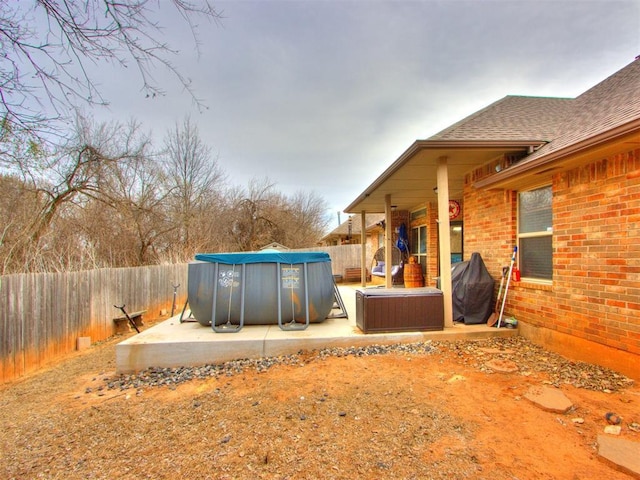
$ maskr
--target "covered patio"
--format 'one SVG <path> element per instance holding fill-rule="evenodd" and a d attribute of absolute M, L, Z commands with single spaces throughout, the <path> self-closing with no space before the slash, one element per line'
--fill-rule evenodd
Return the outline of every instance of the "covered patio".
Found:
<path fill-rule="evenodd" d="M 205 327 L 194 321 L 180 322 L 179 314 L 131 337 L 116 346 L 116 368 L 118 373 L 129 373 L 143 370 L 150 367 L 174 367 L 216 364 L 237 359 L 271 357 L 327 348 L 424 342 L 429 341 L 451 341 L 513 336 L 518 334 L 517 329 L 488 327 L 484 325 L 469 325 L 459 324 L 445 326 L 444 330 L 423 332 L 418 331 L 364 334 L 356 325 L 356 291 L 359 287 L 352 285 L 341 285 L 339 291 L 348 317 L 338 317 L 339 311 L 331 313 L 337 318 L 329 318 L 320 323 L 312 323 L 305 330 L 283 331 L 277 325 L 254 325 L 246 326 L 236 333 L 215 333 L 211 327 Z"/>
<path fill-rule="evenodd" d="M 416 141 L 344 210 L 349 213 L 359 213 L 363 219 L 366 214 L 375 213 L 385 213 L 385 225 L 392 225 L 392 212 L 400 210 L 410 211 L 418 206 L 433 203 L 437 203 L 438 244 L 438 258 L 440 282 L 444 297 L 444 320 L 446 328 L 453 328 L 451 276 L 450 221 L 449 211 L 451 198 L 462 198 L 465 176 L 475 169 L 488 164 L 506 166 L 516 158 L 520 158 L 536 149 L 543 143 L 539 140 L 509 140 L 499 141 L 477 140 L 450 140 L 430 139 Z M 393 243 L 393 232 L 388 227 L 385 231 L 384 243 L 386 255 L 385 264 L 392 265 L 391 254 Z M 362 233 L 363 255 L 362 262 L 363 268 L 362 279 L 365 275 L 366 260 L 364 254 L 365 237 Z M 392 278 L 387 275 L 385 287 L 392 288 Z"/>

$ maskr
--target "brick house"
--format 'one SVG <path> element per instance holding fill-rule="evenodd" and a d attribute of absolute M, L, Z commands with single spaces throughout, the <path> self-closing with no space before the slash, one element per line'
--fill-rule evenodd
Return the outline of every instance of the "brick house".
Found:
<path fill-rule="evenodd" d="M 350 213 L 384 213 L 389 220 L 393 212 L 404 211 L 410 220 L 410 248 L 419 259 L 429 286 L 440 276 L 445 297 L 445 325 L 451 326 L 450 263 L 468 259 L 473 252 L 480 253 L 491 275 L 499 282 L 503 266 L 508 265 L 514 245 L 518 246 L 517 266 L 521 272 L 521 281 L 511 283 L 505 312 L 517 318 L 522 336 L 570 358 L 605 365 L 640 380 L 640 58 L 576 98 L 555 98 L 507 96 L 425 140 L 417 140 L 379 177 L 344 210 Z M 384 242 L 393 242 L 392 231 Z"/>

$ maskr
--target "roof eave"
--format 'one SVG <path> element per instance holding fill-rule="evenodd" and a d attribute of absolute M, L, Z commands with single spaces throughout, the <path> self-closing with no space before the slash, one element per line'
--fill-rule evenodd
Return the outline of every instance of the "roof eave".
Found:
<path fill-rule="evenodd" d="M 417 153 L 422 150 L 471 150 L 503 148 L 508 149 L 537 148 L 547 142 L 539 139 L 532 140 L 417 140 L 395 161 L 370 185 L 352 202 L 343 210 L 346 212 L 357 212 L 357 205 L 365 199 L 400 169 Z"/>
<path fill-rule="evenodd" d="M 515 184 L 516 180 L 536 172 L 549 169 L 556 164 L 575 156 L 604 145 L 634 134 L 640 135 L 640 117 L 631 121 L 607 131 L 559 149 L 529 160 L 525 159 L 491 176 L 481 179 L 474 183 L 474 187 L 479 189 L 490 188 L 509 188 Z M 635 148 L 640 148 L 639 142 Z"/>

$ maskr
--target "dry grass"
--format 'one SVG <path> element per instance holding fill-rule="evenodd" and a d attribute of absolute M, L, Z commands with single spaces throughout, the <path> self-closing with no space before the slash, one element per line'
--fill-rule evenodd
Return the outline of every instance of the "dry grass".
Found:
<path fill-rule="evenodd" d="M 516 374 L 495 374 L 484 367 L 494 355 L 473 345 L 441 345 L 432 354 L 392 353 L 388 355 L 307 357 L 295 365 L 278 365 L 261 374 L 250 369 L 236 375 L 190 381 L 173 388 L 163 387 L 120 390 L 105 388 L 114 371 L 114 339 L 22 380 L 3 386 L 0 404 L 0 478 L 86 479 L 91 478 L 332 479 L 336 478 L 393 479 L 425 478 L 524 479 L 555 478 L 627 478 L 597 459 L 595 441 L 605 424 L 604 413 L 614 411 L 624 418 L 623 427 L 639 419 L 640 391 L 632 386 L 608 394 L 563 384 L 559 386 L 574 403 L 575 409 L 566 416 L 543 411 L 522 398 L 530 386 L 553 380 L 548 372 L 538 368 L 540 351 L 522 344 L 512 356 L 520 368 Z M 640 434 L 624 428 L 623 437 L 640 441 Z M 573 417 L 582 417 L 584 424 L 572 423 Z"/>

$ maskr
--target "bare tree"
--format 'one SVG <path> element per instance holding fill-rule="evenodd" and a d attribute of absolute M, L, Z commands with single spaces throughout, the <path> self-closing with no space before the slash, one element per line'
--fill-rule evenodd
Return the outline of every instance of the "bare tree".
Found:
<path fill-rule="evenodd" d="M 270 206 L 273 202 L 275 184 L 267 178 L 253 179 L 249 182 L 248 189 L 238 189 L 229 192 L 232 203 L 229 205 L 227 221 L 224 226 L 229 249 L 240 251 L 252 251 L 266 243 L 271 236 L 268 232 L 274 225 L 269 217 Z"/>
<path fill-rule="evenodd" d="M 34 219 L 29 240 L 37 242 L 43 231 L 47 229 L 61 205 L 81 200 L 82 196 L 95 198 L 107 201 L 109 194 L 103 184 L 111 173 L 127 162 L 138 162 L 145 157 L 150 144 L 146 136 L 141 134 L 139 125 L 133 122 L 126 126 L 117 123 L 93 125 L 85 118 L 78 117 L 76 127 L 76 137 L 66 143 L 59 151 L 50 155 L 45 162 L 39 162 L 33 166 L 24 162 L 20 166 L 24 177 L 30 179 L 33 189 L 43 195 L 45 199 L 43 206 Z"/>
<path fill-rule="evenodd" d="M 314 246 L 326 225 L 324 201 L 311 192 L 300 192 L 291 197 L 281 194 L 269 179 L 252 180 L 246 188 L 224 186 L 224 175 L 188 118 L 168 135 L 162 155 L 153 155 L 151 143 L 137 123 L 121 124 L 95 124 L 79 116 L 74 137 L 55 149 L 34 144 L 22 145 L 15 140 L 14 156 L 10 158 L 11 174 L 0 174 L 0 217 L 6 219 L 0 232 L 0 266 L 2 274 L 31 271 L 50 271 L 111 266 L 133 266 L 191 259 L 194 253 L 206 251 L 252 251 L 274 241 L 294 248 Z"/>
<path fill-rule="evenodd" d="M 248 191 L 240 190 L 235 193 L 236 197 L 233 203 L 233 210 L 228 212 L 227 218 L 232 222 L 226 227 L 229 240 L 237 250 L 244 251 L 256 250 L 272 242 L 277 242 L 292 248 L 299 248 L 315 246 L 327 224 L 325 213 L 327 209 L 325 201 L 312 192 L 300 192 L 290 198 L 275 189 L 275 184 L 266 178 L 261 180 L 253 179 L 249 184 Z"/>
<path fill-rule="evenodd" d="M 212 217 L 216 217 L 220 211 L 216 205 L 222 195 L 222 188 L 226 177 L 216 159 L 212 157 L 210 147 L 203 143 L 196 126 L 186 116 L 181 125 L 176 123 L 174 129 L 168 132 L 165 138 L 163 161 L 169 205 L 173 219 L 177 228 L 176 243 L 180 250 L 182 258 L 191 258 L 196 251 L 211 245 L 210 232 L 206 227 Z"/>
<path fill-rule="evenodd" d="M 27 189 L 22 181 L 14 176 L 0 175 L 0 216 L 2 220 L 0 229 L 0 274 L 6 274 L 25 271 L 24 259 L 29 257 L 33 259 L 34 255 L 25 255 L 25 249 L 30 244 L 27 240 L 29 227 L 32 221 L 32 212 L 37 211 L 40 207 L 37 194 Z"/>
<path fill-rule="evenodd" d="M 101 198 L 108 198 L 108 204 L 112 209 L 110 230 L 112 235 L 106 242 L 114 252 L 118 246 L 118 265 L 137 266 L 157 263 L 160 253 L 168 247 L 167 236 L 175 231 L 176 226 L 168 214 L 166 206 L 167 192 L 160 188 L 163 182 L 161 169 L 150 158 L 139 156 L 129 161 L 112 165 L 108 186 L 104 186 Z"/>
<path fill-rule="evenodd" d="M 282 206 L 277 210 L 278 219 L 277 221 L 284 236 L 280 242 L 292 248 L 302 248 L 314 246 L 322 236 L 328 224 L 328 219 L 326 215 L 328 206 L 325 200 L 312 191 L 299 191 L 290 197 L 286 197 Z"/>
<path fill-rule="evenodd" d="M 11 228 L 12 236 L 5 239 L 3 248 L 10 249 L 15 265 L 22 265 L 22 269 L 29 271 L 38 270 L 36 259 L 41 256 L 44 245 L 47 252 L 55 252 L 56 238 L 64 239 L 58 245 L 67 248 L 71 243 L 70 238 L 65 238 L 65 221 L 73 217 L 76 211 L 92 200 L 111 206 L 120 198 L 111 193 L 112 178 L 116 177 L 129 163 L 137 164 L 147 157 L 150 142 L 139 130 L 139 125 L 133 122 L 128 125 L 114 124 L 93 125 L 87 120 L 81 117 L 76 120 L 76 135 L 54 151 L 42 148 L 29 154 L 25 153 L 13 159 L 10 178 L 17 187 L 11 189 L 23 197 L 31 208 L 20 220 L 20 228 Z M 6 205 L 11 205 L 11 199 L 7 199 Z"/>
<path fill-rule="evenodd" d="M 79 103 L 104 104 L 108 102 L 101 94 L 95 76 L 95 66 L 103 62 L 125 66 L 133 64 L 137 69 L 141 78 L 143 92 L 148 96 L 162 95 L 163 91 L 154 78 L 152 72 L 154 67 L 163 66 L 172 73 L 197 103 L 200 103 L 191 88 L 189 79 L 169 60 L 176 53 L 163 37 L 161 27 L 152 16 L 163 5 L 171 5 L 176 13 L 173 18 L 182 18 L 190 28 L 198 48 L 196 19 L 220 20 L 221 16 L 206 0 L 168 0 L 164 2 L 149 0 L 66 0 L 62 2 L 51 0 L 0 1 L 0 102 L 3 131 L 36 131 L 52 117 L 40 113 L 51 109 L 54 116 L 66 116 L 69 107 Z"/>

